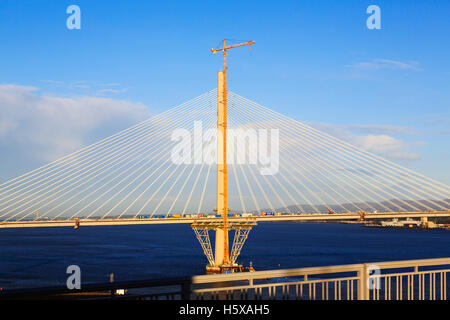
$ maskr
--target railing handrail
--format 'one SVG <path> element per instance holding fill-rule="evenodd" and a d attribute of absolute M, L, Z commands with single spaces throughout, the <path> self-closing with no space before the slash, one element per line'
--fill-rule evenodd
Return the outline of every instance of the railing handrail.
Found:
<path fill-rule="evenodd" d="M 437 258 L 433 259 L 426 259 L 410 260 L 406 260 L 392 261 L 365 263 L 365 265 L 376 265 L 382 269 L 401 268 L 405 268 L 419 266 L 419 267 L 428 266 L 450 265 L 450 258 Z"/>
<path fill-rule="evenodd" d="M 405 260 L 386 262 L 375 262 L 359 264 L 339 265 L 330 266 L 312 267 L 259 271 L 240 273 L 227 274 L 207 275 L 203 275 L 195 276 L 191 278 L 193 284 L 199 284 L 213 282 L 242 281 L 245 280 L 255 280 L 271 278 L 287 277 L 322 274 L 328 274 L 350 272 L 357 272 L 371 265 L 375 265 L 381 269 L 387 269 L 429 266 L 450 265 L 450 258 L 439 258 L 435 259 Z"/>

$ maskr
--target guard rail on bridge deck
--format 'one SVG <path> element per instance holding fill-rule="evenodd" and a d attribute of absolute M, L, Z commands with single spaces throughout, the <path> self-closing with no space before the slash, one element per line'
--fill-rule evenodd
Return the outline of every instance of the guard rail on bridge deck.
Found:
<path fill-rule="evenodd" d="M 106 284 L 96 284 L 82 285 L 80 290 L 71 291 L 65 288 L 38 288 L 30 290 L 6 290 L 0 293 L 0 299 L 53 298 L 75 298 L 140 299 L 232 299 L 240 300 L 257 299 L 339 300 L 448 300 L 450 265 L 450 258 L 398 261 L 291 269 L 262 271 L 214 275 L 203 275 L 185 278 L 129 282 L 118 282 Z M 125 295 L 117 295 L 118 289 L 126 289 Z"/>

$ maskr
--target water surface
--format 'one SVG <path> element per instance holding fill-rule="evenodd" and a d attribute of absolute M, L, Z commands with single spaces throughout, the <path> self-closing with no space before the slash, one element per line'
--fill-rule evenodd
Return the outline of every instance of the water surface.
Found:
<path fill-rule="evenodd" d="M 108 282 L 110 272 L 114 274 L 116 281 L 186 276 L 203 274 L 207 262 L 193 232 L 188 225 L 169 225 L 162 225 L 80 227 L 76 230 L 72 228 L 42 228 L 0 229 L 0 288 L 11 288 L 56 285 L 64 285 L 67 277 L 66 267 L 73 264 L 80 265 L 83 282 Z M 315 223 L 273 223 L 265 222 L 258 225 L 252 230 L 238 261 L 247 265 L 251 260 L 256 270 L 317 266 L 411 259 L 450 257 L 450 232 L 441 230 L 422 230 L 368 228 L 355 224 Z"/>

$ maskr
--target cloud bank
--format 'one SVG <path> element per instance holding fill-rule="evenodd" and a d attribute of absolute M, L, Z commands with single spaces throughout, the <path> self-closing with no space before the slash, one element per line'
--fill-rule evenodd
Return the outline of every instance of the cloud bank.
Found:
<path fill-rule="evenodd" d="M 27 155 L 42 161 L 51 161 L 74 151 L 93 142 L 93 138 L 100 139 L 116 132 L 118 128 L 125 128 L 137 122 L 142 121 L 149 117 L 149 110 L 144 104 L 102 97 L 84 96 L 72 98 L 64 98 L 47 95 L 39 95 L 39 88 L 33 87 L 7 84 L 0 86 L 0 146 L 2 150 L 14 148 L 25 150 Z"/>
<path fill-rule="evenodd" d="M 382 69 L 401 70 L 407 70 L 420 71 L 423 69 L 419 68 L 419 62 L 405 62 L 388 59 L 374 59 L 370 61 L 368 61 L 355 63 L 351 65 L 347 65 L 347 67 L 359 70 L 378 70 Z"/>
<path fill-rule="evenodd" d="M 68 154 L 80 148 L 117 132 L 119 127 L 124 129 L 149 117 L 149 110 L 144 104 L 103 97 L 85 96 L 70 98 L 64 98 L 47 95 L 39 95 L 39 88 L 33 87 L 7 84 L 9 85 L 0 85 L 0 150 L 22 149 L 24 155 L 37 160 L 48 162 Z M 321 123 L 309 123 L 314 127 L 366 150 L 391 159 L 404 160 L 415 160 L 421 158 L 420 154 L 411 151 L 418 143 L 409 143 L 395 136 L 415 133 L 411 129 L 399 126 L 367 125 L 351 125 L 343 126 Z"/>
<path fill-rule="evenodd" d="M 424 143 L 418 142 L 410 143 L 392 135 L 399 134 L 412 134 L 415 132 L 408 128 L 400 126 L 366 125 L 342 125 L 342 126 L 325 123 L 310 123 L 308 124 L 337 138 L 344 140 L 357 147 L 392 160 L 416 160 L 421 159 L 421 155 L 411 150 Z"/>

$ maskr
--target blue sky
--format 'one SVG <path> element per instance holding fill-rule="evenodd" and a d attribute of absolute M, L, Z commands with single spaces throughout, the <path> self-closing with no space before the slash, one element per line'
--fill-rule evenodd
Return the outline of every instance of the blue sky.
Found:
<path fill-rule="evenodd" d="M 419 172 L 450 184 L 449 160 L 450 156 L 450 41 L 450 1 L 438 1 L 219 1 L 21 1 L 1 0 L 0 8 L 0 113 L 1 181 L 32 169 L 68 152 L 116 132 L 150 115 L 170 108 L 215 87 L 216 73 L 220 68 L 220 58 L 210 54 L 209 49 L 216 46 L 222 38 L 257 41 L 251 52 L 246 48 L 234 49 L 229 56 L 229 88 L 239 94 L 301 121 L 309 122 L 318 128 L 339 136 Z M 81 9 L 81 30 L 67 30 L 66 25 L 66 7 L 76 3 Z M 366 8 L 373 3 L 381 8 L 381 30 L 369 30 L 366 26 Z M 32 114 L 36 105 L 46 109 L 51 116 L 30 119 L 20 113 Z M 86 117 L 72 113 L 70 107 L 85 104 Z M 58 130 L 67 143 L 62 147 L 53 130 Z M 25 103 L 29 109 L 19 110 Z"/>

